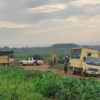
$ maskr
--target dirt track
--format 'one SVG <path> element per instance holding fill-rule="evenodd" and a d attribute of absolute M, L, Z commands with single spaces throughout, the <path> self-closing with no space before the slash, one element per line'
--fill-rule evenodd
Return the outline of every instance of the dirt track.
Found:
<path fill-rule="evenodd" d="M 50 66 L 48 65 L 43 65 L 39 66 L 24 66 L 25 69 L 32 70 L 37 70 L 46 71 L 50 71 L 54 73 L 63 75 L 64 76 L 78 78 L 82 78 L 82 76 L 78 75 L 72 75 L 71 71 L 69 70 L 66 75 L 65 75 L 63 70 L 52 69 L 48 67 Z"/>

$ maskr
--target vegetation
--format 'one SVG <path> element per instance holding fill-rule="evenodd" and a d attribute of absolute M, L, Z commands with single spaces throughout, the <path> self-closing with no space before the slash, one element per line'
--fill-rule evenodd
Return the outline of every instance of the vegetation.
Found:
<path fill-rule="evenodd" d="M 70 54 L 70 50 L 60 51 L 43 51 L 37 50 L 39 51 L 17 51 L 14 53 L 15 55 L 16 60 L 19 60 L 24 59 L 28 57 L 31 57 L 35 55 L 39 55 L 43 57 L 45 59 L 46 58 L 47 59 L 51 59 L 52 54 L 56 54 L 58 58 L 61 56 L 64 58 L 65 58 L 65 56 Z"/>
<path fill-rule="evenodd" d="M 54 61 L 52 60 L 50 60 L 49 63 L 50 66 L 54 66 Z"/>
<path fill-rule="evenodd" d="M 58 63 L 60 64 L 64 64 L 65 60 L 64 58 L 62 59 L 58 59 Z"/>
<path fill-rule="evenodd" d="M 0 67 L 0 100 L 54 100 L 52 99 L 57 100 L 100 100 L 100 81 L 98 80 L 92 79 L 94 78 L 81 79 L 67 78 L 60 75 L 57 75 L 50 72 L 33 71 L 25 70 L 25 69 L 12 66 L 8 67 Z"/>
<path fill-rule="evenodd" d="M 17 48 L 13 47 L 15 48 L 4 47 L 0 47 L 1 52 L 2 50 L 5 51 L 3 50 L 7 51 L 9 50 L 18 51 L 56 51 L 54 50 L 59 51 L 70 49 L 73 48 L 79 48 L 79 47 L 83 48 L 87 48 L 100 49 L 100 45 L 80 45 L 72 43 L 62 43 L 58 44 L 54 44 L 50 46 L 46 47 L 25 47 Z"/>
<path fill-rule="evenodd" d="M 63 43 L 59 44 L 55 44 L 50 47 L 55 48 L 66 48 L 70 49 L 71 48 L 78 48 L 79 46 L 79 45 L 71 43 L 66 44 L 65 42 L 65 44 Z"/>

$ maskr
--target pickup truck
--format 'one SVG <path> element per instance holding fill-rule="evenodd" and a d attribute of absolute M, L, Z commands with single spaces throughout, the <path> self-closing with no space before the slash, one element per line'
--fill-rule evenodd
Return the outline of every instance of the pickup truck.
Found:
<path fill-rule="evenodd" d="M 18 64 L 22 66 L 25 65 L 34 65 L 34 64 L 38 65 L 43 64 L 43 60 L 36 60 L 33 58 L 27 58 L 27 59 L 19 61 L 18 60 Z"/>

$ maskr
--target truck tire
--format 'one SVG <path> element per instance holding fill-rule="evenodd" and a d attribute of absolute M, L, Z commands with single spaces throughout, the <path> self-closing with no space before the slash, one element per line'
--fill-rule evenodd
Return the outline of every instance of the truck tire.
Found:
<path fill-rule="evenodd" d="M 72 75 L 76 75 L 76 71 L 74 69 L 72 72 Z"/>
<path fill-rule="evenodd" d="M 10 63 L 8 63 L 7 66 L 10 66 Z"/>
<path fill-rule="evenodd" d="M 80 74 L 84 77 L 89 77 L 87 76 L 89 75 L 84 72 L 83 72 Z"/>
<path fill-rule="evenodd" d="M 76 75 L 76 73 L 75 68 L 72 68 L 72 75 Z"/>

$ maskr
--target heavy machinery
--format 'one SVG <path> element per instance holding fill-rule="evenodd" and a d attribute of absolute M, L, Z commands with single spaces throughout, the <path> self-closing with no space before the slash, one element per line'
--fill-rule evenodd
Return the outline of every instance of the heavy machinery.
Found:
<path fill-rule="evenodd" d="M 72 69 L 73 74 L 80 73 L 82 75 L 100 75 L 100 51 L 98 50 L 91 49 L 87 48 L 74 48 L 71 50 L 71 54 L 69 64 L 70 69 Z"/>

